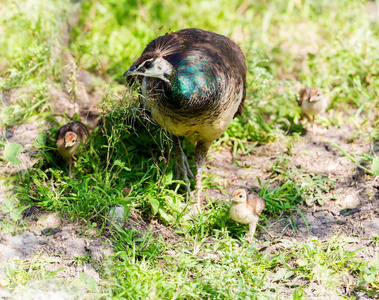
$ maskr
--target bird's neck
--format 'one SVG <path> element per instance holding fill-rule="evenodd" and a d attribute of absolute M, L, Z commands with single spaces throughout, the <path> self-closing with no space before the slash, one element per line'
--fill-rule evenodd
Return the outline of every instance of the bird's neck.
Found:
<path fill-rule="evenodd" d="M 171 72 L 170 74 L 166 74 L 165 77 L 168 81 L 168 83 L 166 80 L 167 88 L 173 91 L 180 90 L 180 82 L 178 78 L 178 74 L 174 67 L 172 67 Z"/>
<path fill-rule="evenodd" d="M 199 63 L 195 61 L 192 57 L 182 61 L 181 64 L 176 67 L 176 69 L 173 67 L 171 72 L 168 76 L 166 73 L 166 77 L 169 81 L 169 83 L 166 83 L 167 87 L 167 91 L 170 98 L 175 102 L 180 102 L 184 104 L 186 102 L 190 102 L 194 98 L 198 97 L 199 95 L 204 96 L 212 94 L 217 91 L 217 83 L 210 84 L 209 80 L 210 74 L 208 65 L 207 67 L 204 62 Z"/>
<path fill-rule="evenodd" d="M 168 78 L 168 82 L 165 82 L 165 84 L 166 88 L 165 88 L 168 98 L 173 105 L 180 105 L 180 104 L 186 97 L 186 88 L 182 83 L 175 68 L 172 68 L 171 73 L 166 75 L 167 80 Z"/>
<path fill-rule="evenodd" d="M 232 204 L 233 207 L 246 207 L 246 201 L 242 202 L 239 202 L 233 201 Z"/>

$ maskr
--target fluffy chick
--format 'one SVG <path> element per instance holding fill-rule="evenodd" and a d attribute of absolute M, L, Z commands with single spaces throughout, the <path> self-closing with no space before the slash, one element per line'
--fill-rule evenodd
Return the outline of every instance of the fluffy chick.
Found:
<path fill-rule="evenodd" d="M 301 108 L 301 112 L 304 117 L 305 115 L 312 125 L 312 131 L 315 132 L 316 130 L 314 122 L 315 115 L 322 113 L 325 111 L 328 105 L 328 99 L 323 93 L 321 89 L 322 88 L 315 87 L 311 88 L 306 88 L 300 91 L 299 96 L 300 96 L 298 102 Z"/>
<path fill-rule="evenodd" d="M 233 202 L 230 208 L 230 214 L 231 218 L 237 222 L 244 224 L 249 224 L 249 228 L 248 239 L 252 241 L 256 228 L 257 224 L 259 220 L 259 216 L 265 207 L 265 202 L 258 194 L 254 193 L 248 193 L 243 189 L 238 189 L 233 192 L 233 198 L 231 199 Z"/>
<path fill-rule="evenodd" d="M 61 156 L 67 161 L 69 168 L 69 177 L 72 177 L 71 167 L 73 163 L 76 159 L 75 155 L 79 152 L 80 144 L 86 144 L 87 139 L 89 135 L 88 128 L 82 123 L 77 121 L 75 122 L 69 123 L 61 127 L 58 131 L 56 142 L 57 149 Z"/>

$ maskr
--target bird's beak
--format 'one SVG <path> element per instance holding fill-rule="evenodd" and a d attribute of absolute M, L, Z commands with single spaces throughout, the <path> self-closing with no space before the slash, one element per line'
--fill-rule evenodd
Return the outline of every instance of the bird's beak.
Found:
<path fill-rule="evenodd" d="M 124 77 L 131 75 L 133 75 L 137 69 L 135 66 L 132 66 L 129 70 L 124 73 L 123 76 Z"/>
<path fill-rule="evenodd" d="M 231 201 L 234 202 L 239 203 L 244 201 L 240 201 L 239 198 L 234 196 L 234 197 L 231 198 Z"/>
<path fill-rule="evenodd" d="M 312 96 L 309 98 L 310 103 L 311 102 L 317 101 L 317 98 Z"/>

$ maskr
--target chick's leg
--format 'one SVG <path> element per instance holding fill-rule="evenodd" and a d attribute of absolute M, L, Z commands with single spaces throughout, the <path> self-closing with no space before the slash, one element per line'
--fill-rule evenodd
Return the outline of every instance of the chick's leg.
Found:
<path fill-rule="evenodd" d="M 199 141 L 196 146 L 195 161 L 196 166 L 197 170 L 196 179 L 195 202 L 192 206 L 192 213 L 195 217 L 200 211 L 201 213 L 201 202 L 202 180 L 202 174 L 205 163 L 208 150 L 213 142 L 207 142 Z"/>
<path fill-rule="evenodd" d="M 190 169 L 187 159 L 181 146 L 180 140 L 178 136 L 174 135 L 173 134 L 173 138 L 176 155 L 177 161 L 177 166 L 176 164 L 177 172 L 177 179 L 179 179 L 181 174 L 183 177 L 183 179 L 187 186 L 187 191 L 189 196 L 191 196 L 191 191 L 188 176 L 193 179 L 195 179 L 195 177 Z"/>
<path fill-rule="evenodd" d="M 305 115 L 305 117 L 307 121 L 309 124 L 307 127 L 309 127 L 310 124 L 310 126 L 311 127 L 307 130 L 311 133 L 314 133 L 314 126 L 315 128 L 314 121 L 314 116 Z"/>
<path fill-rule="evenodd" d="M 313 133 L 316 134 L 322 133 L 322 131 L 315 123 L 315 117 L 314 115 L 312 119 L 313 127 Z"/>
<path fill-rule="evenodd" d="M 255 216 L 254 220 L 250 223 L 249 224 L 249 228 L 248 239 L 251 240 L 253 239 L 255 231 L 256 231 L 256 227 L 259 219 L 259 217 Z"/>
<path fill-rule="evenodd" d="M 73 161 L 71 158 L 68 162 L 69 172 L 68 176 L 71 178 L 73 177 L 71 168 L 72 168 Z"/>

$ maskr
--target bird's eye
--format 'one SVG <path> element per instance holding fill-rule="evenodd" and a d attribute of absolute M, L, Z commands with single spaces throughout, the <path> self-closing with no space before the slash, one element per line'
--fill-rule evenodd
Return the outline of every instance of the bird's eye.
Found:
<path fill-rule="evenodd" d="M 241 193 L 239 196 L 239 198 L 242 198 L 243 197 Z"/>
<path fill-rule="evenodd" d="M 151 61 L 147 61 L 144 65 L 146 69 L 147 68 L 148 69 L 152 67 L 152 62 Z"/>
<path fill-rule="evenodd" d="M 320 95 L 320 93 L 317 93 L 318 98 Z"/>

